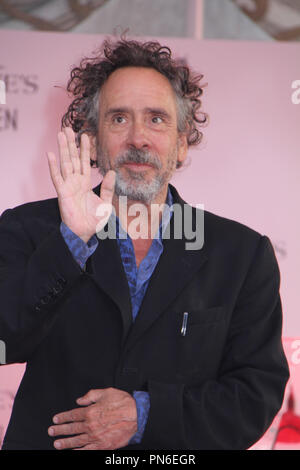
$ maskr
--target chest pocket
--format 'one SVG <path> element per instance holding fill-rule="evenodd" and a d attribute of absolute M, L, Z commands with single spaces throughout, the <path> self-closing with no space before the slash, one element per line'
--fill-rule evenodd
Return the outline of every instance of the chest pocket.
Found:
<path fill-rule="evenodd" d="M 186 326 L 186 334 L 188 334 L 189 328 L 195 325 L 211 324 L 216 323 L 224 319 L 224 310 L 223 306 L 211 307 L 213 308 L 194 310 L 188 311 L 188 314 Z M 183 318 L 183 313 L 182 316 Z"/>
<path fill-rule="evenodd" d="M 181 320 L 182 324 L 177 340 L 177 374 L 179 378 L 189 377 L 193 376 L 202 378 L 215 376 L 221 361 L 223 347 L 227 331 L 227 324 L 225 320 L 225 314 L 224 307 L 220 306 L 205 309 L 193 310 L 189 311 L 186 323 L 185 334 L 184 330 L 183 311 Z"/>

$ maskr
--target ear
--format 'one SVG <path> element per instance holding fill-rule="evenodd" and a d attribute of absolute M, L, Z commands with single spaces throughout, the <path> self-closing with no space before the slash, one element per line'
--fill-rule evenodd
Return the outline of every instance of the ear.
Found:
<path fill-rule="evenodd" d="M 178 137 L 178 154 L 177 161 L 181 163 L 182 164 L 185 160 L 187 156 L 188 148 L 187 135 L 184 133 L 180 133 Z"/>

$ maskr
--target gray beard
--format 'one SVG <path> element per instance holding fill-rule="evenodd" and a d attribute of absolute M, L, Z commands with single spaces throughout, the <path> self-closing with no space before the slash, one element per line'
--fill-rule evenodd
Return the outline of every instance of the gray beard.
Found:
<path fill-rule="evenodd" d="M 125 162 L 146 163 L 153 165 L 158 171 L 162 166 L 160 160 L 156 156 L 151 154 L 147 151 L 134 149 L 128 151 L 117 158 L 115 162 L 115 167 L 113 168 L 111 166 L 108 156 L 99 150 L 98 151 L 98 160 L 99 172 L 104 176 L 109 170 L 113 169 L 116 172 L 115 193 L 118 196 L 125 196 L 130 200 L 138 201 L 144 204 L 150 204 L 158 195 L 170 178 L 171 174 L 171 171 L 165 171 L 164 173 L 155 175 L 150 182 L 145 181 L 144 172 L 135 172 L 127 169 L 129 176 L 128 178 L 124 178 L 120 170 L 120 166 Z M 176 159 L 174 164 L 176 166 Z"/>

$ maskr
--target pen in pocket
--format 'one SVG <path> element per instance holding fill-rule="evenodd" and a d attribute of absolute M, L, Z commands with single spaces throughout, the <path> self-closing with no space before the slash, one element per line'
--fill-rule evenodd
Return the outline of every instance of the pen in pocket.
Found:
<path fill-rule="evenodd" d="M 187 322 L 188 316 L 188 312 L 184 312 L 183 314 L 183 318 L 181 331 L 181 335 L 184 336 L 186 335 Z"/>

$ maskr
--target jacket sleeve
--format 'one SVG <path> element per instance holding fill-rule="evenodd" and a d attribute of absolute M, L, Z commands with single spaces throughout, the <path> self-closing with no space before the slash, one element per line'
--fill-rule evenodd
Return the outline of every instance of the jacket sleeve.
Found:
<path fill-rule="evenodd" d="M 97 236 L 95 235 L 91 238 L 87 244 L 71 231 L 68 226 L 61 222 L 60 226 L 60 230 L 63 237 L 76 262 L 80 265 L 82 269 L 85 269 L 85 265 L 87 260 L 94 252 L 98 244 Z M 136 402 L 138 422 L 138 429 L 135 435 L 130 439 L 130 444 L 135 444 L 141 441 L 148 416 L 150 404 L 149 399 L 149 394 L 144 391 L 134 391 L 133 396 Z"/>
<path fill-rule="evenodd" d="M 259 439 L 271 424 L 282 404 L 285 387 L 289 377 L 288 365 L 283 350 L 281 338 L 282 326 L 282 310 L 279 292 L 280 274 L 274 251 L 270 241 L 266 236 L 262 236 L 236 303 L 233 313 L 218 377 L 192 386 L 177 383 L 167 384 L 150 380 L 148 386 L 150 397 L 150 412 L 142 443 L 144 448 L 167 449 L 205 449 L 209 450 L 226 449 L 247 449 Z"/>
<path fill-rule="evenodd" d="M 98 246 L 98 242 L 96 234 L 86 243 L 79 237 L 62 221 L 60 225 L 60 230 L 63 237 L 66 243 L 74 258 L 81 268 L 85 270 L 85 266 L 88 259 L 94 252 Z"/>
<path fill-rule="evenodd" d="M 60 231 L 59 226 L 48 233 L 37 247 L 25 230 L 21 220 L 18 215 L 18 208 L 5 210 L 0 218 L 0 296 L 1 300 L 0 319 L 0 339 L 5 345 L 6 358 L 4 363 L 26 362 L 51 327 L 56 315 L 57 307 L 84 273 L 73 257 L 64 240 Z"/>

